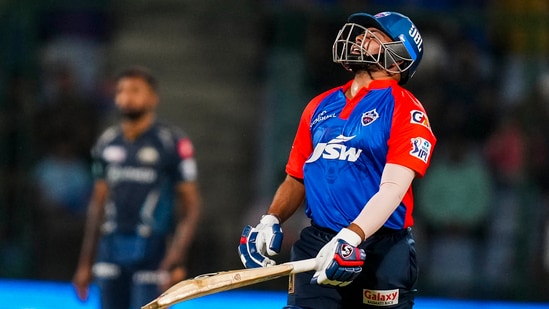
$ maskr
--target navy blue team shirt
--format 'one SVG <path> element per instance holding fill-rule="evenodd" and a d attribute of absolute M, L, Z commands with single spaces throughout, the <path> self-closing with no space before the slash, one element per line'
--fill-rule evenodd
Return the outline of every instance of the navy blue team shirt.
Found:
<path fill-rule="evenodd" d="M 173 216 L 174 187 L 178 182 L 195 181 L 197 177 L 197 171 L 192 142 L 182 130 L 163 124 L 155 122 L 151 127 L 134 141 L 126 141 L 119 126 L 112 126 L 103 133 L 92 150 L 93 166 L 93 174 L 95 179 L 103 179 L 108 183 L 109 193 L 105 213 L 106 219 L 102 227 L 103 233 L 131 233 L 136 232 L 142 236 L 157 235 L 166 235 L 174 227 Z"/>

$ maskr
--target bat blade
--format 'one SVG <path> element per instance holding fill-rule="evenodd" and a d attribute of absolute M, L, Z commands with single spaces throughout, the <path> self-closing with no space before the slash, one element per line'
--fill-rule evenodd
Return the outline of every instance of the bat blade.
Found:
<path fill-rule="evenodd" d="M 274 279 L 294 273 L 309 271 L 315 269 L 315 259 L 310 259 L 299 261 L 286 263 L 278 265 L 260 268 L 233 270 L 201 275 L 192 279 L 184 280 L 172 286 L 157 298 L 149 303 L 141 307 L 141 309 L 164 309 L 174 304 L 195 298 L 254 284 Z"/>

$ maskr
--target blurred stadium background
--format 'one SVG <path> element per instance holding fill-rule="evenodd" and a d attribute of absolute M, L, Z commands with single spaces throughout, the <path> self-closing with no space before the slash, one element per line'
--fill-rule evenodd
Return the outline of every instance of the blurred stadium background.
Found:
<path fill-rule="evenodd" d="M 66 289 L 74 271 L 82 234 L 86 202 L 90 192 L 89 149 L 102 128 L 116 120 L 112 106 L 113 74 L 127 65 L 140 64 L 150 67 L 160 80 L 161 101 L 160 118 L 183 127 L 194 141 L 205 205 L 204 215 L 189 267 L 192 275 L 241 267 L 235 247 L 244 224 L 255 224 L 284 175 L 284 166 L 302 108 L 314 94 L 346 82 L 351 76 L 331 61 L 331 45 L 346 16 L 354 12 L 400 11 L 413 19 L 424 37 L 425 51 L 424 61 L 408 86 L 425 105 L 439 141 L 431 168 L 424 179 L 416 183 L 416 234 L 421 270 L 419 286 L 421 298 L 549 303 L 549 3 L 545 0 L 416 0 L 412 1 L 350 0 L 242 0 L 224 1 L 202 0 L 77 0 L 0 0 L 0 279 L 0 304 L 15 283 L 23 282 L 25 291 L 36 291 L 33 284 L 50 283 L 61 289 L 59 295 L 69 295 Z M 285 252 L 277 259 L 287 261 L 289 247 L 306 218 L 297 216 L 285 225 Z M 286 282 L 278 280 L 252 287 L 262 291 L 284 291 Z"/>

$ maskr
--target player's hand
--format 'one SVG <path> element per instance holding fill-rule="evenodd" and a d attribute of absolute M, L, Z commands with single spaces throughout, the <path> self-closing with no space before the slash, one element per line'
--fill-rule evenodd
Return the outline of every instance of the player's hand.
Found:
<path fill-rule="evenodd" d="M 283 237 L 283 233 L 278 219 L 272 215 L 264 215 L 259 224 L 254 228 L 248 225 L 244 229 L 241 236 L 238 250 L 242 262 L 246 268 L 250 268 L 270 266 L 277 263 L 273 260 L 265 256 L 267 255 L 272 256 L 278 254 L 281 249 Z"/>
<path fill-rule="evenodd" d="M 89 286 L 92 280 L 92 276 L 91 269 L 84 267 L 78 267 L 77 271 L 72 280 L 72 284 L 78 297 L 82 301 L 87 301 L 89 294 Z"/>
<path fill-rule="evenodd" d="M 337 286 L 345 286 L 349 284 L 359 275 L 362 270 L 362 266 L 366 257 L 365 250 L 356 247 L 362 242 L 361 237 L 351 230 L 344 228 L 329 242 L 321 249 L 316 257 L 317 270 L 311 279 L 311 283 L 315 284 Z"/>
<path fill-rule="evenodd" d="M 159 284 L 159 288 L 160 292 L 166 291 L 166 290 L 174 285 L 179 282 L 187 278 L 187 271 L 186 267 L 182 266 L 175 266 L 177 267 L 172 267 L 172 269 L 168 271 L 164 270 L 158 270 L 161 275 Z"/>

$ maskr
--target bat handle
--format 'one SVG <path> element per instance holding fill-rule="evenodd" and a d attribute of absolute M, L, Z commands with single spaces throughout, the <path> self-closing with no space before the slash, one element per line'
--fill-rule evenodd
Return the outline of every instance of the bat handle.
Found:
<path fill-rule="evenodd" d="M 313 270 L 315 270 L 316 266 L 316 259 L 314 258 L 310 258 L 312 259 L 307 259 L 303 260 L 284 263 L 285 264 L 294 266 L 293 267 L 293 271 L 292 269 L 291 273 L 298 273 L 305 272 Z"/>

